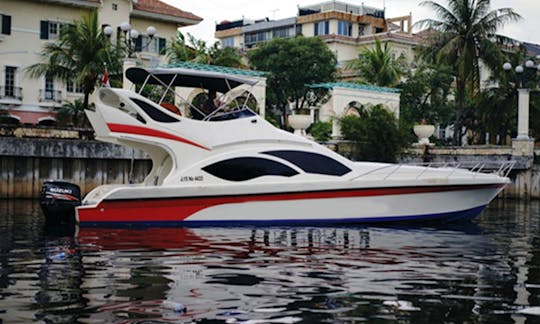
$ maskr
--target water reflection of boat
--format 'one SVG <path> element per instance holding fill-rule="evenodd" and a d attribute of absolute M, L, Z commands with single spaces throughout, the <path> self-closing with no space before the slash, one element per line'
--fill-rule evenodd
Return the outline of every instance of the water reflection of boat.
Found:
<path fill-rule="evenodd" d="M 304 248 L 327 249 L 354 248 L 369 248 L 369 232 L 363 229 L 329 228 L 318 227 L 298 229 L 294 228 L 204 228 L 168 227 L 151 227 L 143 229 L 81 227 L 77 231 L 76 237 L 79 246 L 86 250 L 132 250 L 136 249 L 149 250 L 170 250 L 184 248 L 195 250 L 211 248 L 237 249 L 241 251 L 247 251 L 255 249 L 276 248 Z M 225 240 L 220 234 L 225 232 L 230 237 Z"/>
<path fill-rule="evenodd" d="M 336 227 L 286 227 L 160 228 L 134 229 L 80 228 L 77 234 L 78 247 L 84 256 L 86 274 L 92 281 L 102 277 L 112 287 L 125 287 L 138 297 L 145 293 L 141 299 L 133 298 L 129 301 L 118 303 L 105 298 L 98 304 L 100 312 L 133 318 L 143 315 L 153 318 L 166 318 L 167 310 L 159 303 L 165 300 L 184 304 L 188 308 L 182 319 L 213 318 L 211 319 L 260 318 L 255 310 L 273 305 L 288 309 L 307 306 L 327 308 L 333 305 L 313 306 L 325 301 L 332 302 L 334 296 L 343 303 L 343 297 L 351 293 L 359 297 L 373 300 L 391 298 L 410 291 L 410 285 L 426 285 L 420 293 L 434 296 L 441 291 L 432 286 L 439 280 L 444 283 L 470 278 L 472 269 L 478 266 L 478 257 L 493 258 L 491 254 L 498 243 L 490 240 L 481 235 L 467 234 L 468 229 L 458 230 L 451 228 Z M 147 290 L 141 291 L 140 286 L 163 287 L 157 294 L 149 295 Z M 476 257 L 456 262 L 465 250 Z M 104 295 L 103 284 L 99 284 L 95 290 Z M 229 310 L 231 314 L 221 315 L 224 309 Z M 333 297 L 321 299 L 317 297 L 329 295 Z M 102 267 L 104 263 L 108 265 L 107 270 Z"/>
<path fill-rule="evenodd" d="M 86 249 L 111 250 L 124 250 L 139 249 L 160 250 L 180 248 L 188 246 L 195 246 L 207 243 L 207 240 L 197 235 L 193 230 L 186 228 L 161 228 L 157 227 L 142 229 L 112 228 L 99 228 L 83 227 L 77 230 L 77 238 L 78 244 Z"/>
<path fill-rule="evenodd" d="M 392 244 L 378 240 L 374 246 L 369 232 L 395 235 L 397 237 L 410 235 L 410 233 L 423 233 L 433 231 L 441 233 L 461 233 L 469 235 L 479 234 L 480 230 L 476 224 L 466 222 L 456 226 L 435 227 L 431 229 L 411 227 L 315 227 L 225 227 L 221 228 L 211 227 L 194 228 L 186 227 L 152 227 L 135 229 L 121 228 L 105 228 L 83 227 L 77 229 L 76 237 L 79 246 L 85 250 L 168 250 L 183 249 L 187 251 L 207 251 L 220 249 L 245 253 L 256 250 L 262 251 L 270 249 L 276 252 L 298 249 L 311 249 L 319 251 L 329 250 L 334 251 L 368 249 L 372 248 L 381 249 L 391 248 Z"/>
<path fill-rule="evenodd" d="M 76 211 L 79 224 L 144 223 L 159 224 L 177 222 L 196 224 L 292 223 L 297 224 L 369 222 L 439 219 L 449 220 L 475 216 L 510 182 L 505 176 L 511 164 L 504 165 L 498 174 L 489 174 L 448 167 L 441 168 L 351 161 L 321 145 L 307 139 L 276 128 L 242 104 L 231 110 L 229 105 L 221 107 L 200 121 L 177 115 L 137 93 L 123 89 L 103 88 L 97 91 L 95 111 L 86 111 L 99 140 L 128 146 L 148 152 L 154 166 L 142 184 L 102 185 L 88 193 Z M 136 83 L 166 85 L 170 88 L 195 85 L 222 92 L 244 85 L 253 85 L 255 81 L 216 72 L 200 72 L 177 68 L 158 68 L 154 69 L 132 68 L 126 71 L 127 78 Z M 57 201 L 71 190 L 53 187 L 48 195 Z"/>

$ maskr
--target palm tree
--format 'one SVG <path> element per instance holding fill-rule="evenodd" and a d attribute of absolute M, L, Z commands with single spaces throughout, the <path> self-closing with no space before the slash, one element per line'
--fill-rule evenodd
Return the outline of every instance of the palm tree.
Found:
<path fill-rule="evenodd" d="M 510 8 L 505 8 L 490 10 L 490 0 L 448 0 L 448 8 L 433 1 L 425 1 L 420 4 L 429 7 L 434 10 L 439 19 L 425 19 L 416 24 L 421 27 L 426 27 L 438 32 L 431 37 L 426 45 L 428 55 L 434 56 L 439 55 L 446 59 L 449 64 L 454 67 L 454 72 L 456 79 L 456 112 L 454 128 L 454 145 L 460 145 L 462 120 L 466 94 L 476 95 L 480 88 L 480 61 L 484 62 L 493 72 L 501 71 L 502 61 L 502 53 L 495 41 L 507 42 L 509 39 L 496 34 L 498 30 L 506 24 L 522 18 Z"/>
<path fill-rule="evenodd" d="M 186 41 L 185 37 L 182 33 L 178 31 L 176 37 L 170 43 L 166 50 L 168 57 L 169 63 L 173 64 L 179 62 L 190 61 L 194 59 L 196 55 L 194 48 L 188 45 Z M 192 36 L 189 34 L 188 32 L 188 36 Z"/>
<path fill-rule="evenodd" d="M 390 87 L 398 84 L 401 78 L 405 73 L 405 60 L 401 56 L 396 59 L 392 56 L 391 48 L 388 43 L 382 44 L 379 38 L 375 38 L 375 46 L 371 49 L 365 49 L 359 53 L 358 58 L 351 61 L 346 65 L 346 68 L 356 70 L 362 80 L 373 85 Z"/>
<path fill-rule="evenodd" d="M 57 111 L 57 119 L 59 120 L 60 124 L 73 126 L 74 127 L 81 127 L 85 126 L 86 122 L 83 103 L 80 99 L 77 99 L 72 102 L 67 103 L 63 104 L 61 108 Z"/>
<path fill-rule="evenodd" d="M 107 37 L 104 33 L 98 21 L 97 11 L 95 10 L 87 15 L 82 16 L 81 20 L 77 20 L 70 24 L 63 26 L 60 33 L 58 42 L 52 42 L 46 43 L 41 53 L 42 62 L 28 66 L 27 71 L 31 77 L 38 78 L 46 75 L 64 81 L 72 81 L 81 85 L 84 95 L 84 108 L 88 108 L 89 95 L 93 92 L 103 73 L 106 65 L 111 75 L 121 75 L 121 65 L 122 49 L 112 47 Z"/>

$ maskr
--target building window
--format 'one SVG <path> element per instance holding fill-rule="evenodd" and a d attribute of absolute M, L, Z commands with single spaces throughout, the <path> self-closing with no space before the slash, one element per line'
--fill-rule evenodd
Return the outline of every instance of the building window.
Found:
<path fill-rule="evenodd" d="M 295 30 L 296 28 L 295 35 L 302 35 L 302 25 L 298 24 L 297 26 L 296 24 Z"/>
<path fill-rule="evenodd" d="M 72 80 L 68 80 L 66 83 L 66 91 L 70 93 L 83 93 L 83 91 L 82 86 L 78 83 L 73 82 Z"/>
<path fill-rule="evenodd" d="M 11 33 L 11 16 L 5 15 L 1 14 L 3 15 L 0 15 L 1 23 L 1 33 L 5 35 L 10 35 Z"/>
<path fill-rule="evenodd" d="M 136 39 L 134 39 L 134 46 L 135 52 L 147 52 L 151 53 L 160 54 L 160 55 L 165 54 L 166 44 L 166 39 L 159 37 L 153 37 L 151 40 L 150 37 L 145 35 L 141 35 Z"/>
<path fill-rule="evenodd" d="M 352 36 L 352 25 L 350 22 L 346 21 L 339 21 L 338 24 L 338 35 L 348 36 Z"/>
<path fill-rule="evenodd" d="M 45 76 L 45 86 L 44 99 L 47 100 L 53 100 L 54 85 L 54 81 L 52 77 L 48 76 Z"/>
<path fill-rule="evenodd" d="M 290 35 L 290 28 L 278 28 L 280 29 L 275 29 L 272 31 L 273 37 L 274 38 L 288 38 Z"/>
<path fill-rule="evenodd" d="M 6 97 L 15 98 L 17 93 L 16 94 L 17 90 L 15 86 L 16 84 L 16 79 L 17 67 L 10 66 L 6 66 L 5 68 L 4 83 L 4 96 Z"/>
<path fill-rule="evenodd" d="M 63 25 L 65 25 L 63 23 L 51 21 L 41 21 L 40 24 L 40 39 L 51 40 L 58 39 L 59 36 Z"/>
<path fill-rule="evenodd" d="M 360 24 L 359 25 L 359 30 L 358 28 L 359 32 L 358 35 L 360 36 L 364 36 L 366 33 L 366 25 Z"/>
<path fill-rule="evenodd" d="M 112 3 L 112 9 L 113 11 L 117 11 L 118 9 L 118 4 L 116 3 Z"/>
<path fill-rule="evenodd" d="M 264 176 L 278 176 L 291 177 L 298 174 L 298 172 L 286 165 L 272 160 L 252 157 L 241 157 L 222 161 L 204 167 L 203 170 L 214 176 L 225 180 L 234 181 L 244 181 Z"/>
<path fill-rule="evenodd" d="M 234 47 L 234 38 L 232 37 L 228 37 L 221 40 L 221 44 L 222 48 L 230 47 Z"/>
<path fill-rule="evenodd" d="M 314 23 L 314 35 L 316 36 L 321 35 L 325 35 L 329 34 L 329 21 L 322 21 Z"/>
<path fill-rule="evenodd" d="M 58 24 L 53 22 L 49 22 L 49 26 L 48 24 L 49 30 L 49 39 L 54 39 L 58 38 L 58 32 L 59 34 L 58 28 Z"/>
<path fill-rule="evenodd" d="M 263 31 L 254 33 L 246 34 L 245 35 L 245 42 L 246 46 L 252 45 L 257 43 L 266 41 L 270 39 L 269 34 L 269 32 Z"/>

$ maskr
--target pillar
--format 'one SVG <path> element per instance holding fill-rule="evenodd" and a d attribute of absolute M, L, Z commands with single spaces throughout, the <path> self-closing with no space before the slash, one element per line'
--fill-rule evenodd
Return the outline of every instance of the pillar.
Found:
<path fill-rule="evenodd" d="M 521 140 L 529 140 L 529 110 L 530 90 L 521 88 L 522 89 L 518 89 L 518 131 L 516 139 Z"/>
<path fill-rule="evenodd" d="M 130 90 L 135 90 L 131 88 L 133 87 L 133 83 L 127 79 L 126 74 L 126 70 L 129 68 L 134 67 L 136 66 L 136 62 L 135 59 L 131 58 L 126 58 L 123 63 L 123 89 Z"/>

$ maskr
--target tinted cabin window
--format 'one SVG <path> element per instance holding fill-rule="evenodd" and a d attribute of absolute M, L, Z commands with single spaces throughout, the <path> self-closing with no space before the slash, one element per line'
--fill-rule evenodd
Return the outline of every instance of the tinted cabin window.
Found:
<path fill-rule="evenodd" d="M 167 123 L 178 122 L 178 119 L 175 118 L 161 111 L 150 104 L 144 101 L 134 98 L 129 98 L 134 102 L 151 118 L 156 121 L 161 122 Z"/>
<path fill-rule="evenodd" d="M 341 176 L 351 171 L 352 170 L 341 163 L 327 156 L 310 152 L 287 150 L 281 150 L 279 151 L 271 151 L 263 152 L 263 154 L 271 155 L 288 161 L 297 166 L 308 173 L 322 174 L 326 175 Z"/>
<path fill-rule="evenodd" d="M 245 157 L 243 158 L 237 158 L 221 161 L 210 165 L 203 168 L 203 170 L 217 177 L 231 181 L 243 181 L 253 179 L 259 177 L 269 175 L 291 177 L 299 173 L 291 168 L 276 161 L 258 158 Z"/>

